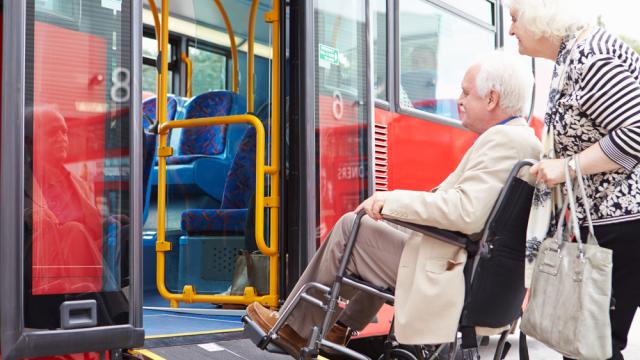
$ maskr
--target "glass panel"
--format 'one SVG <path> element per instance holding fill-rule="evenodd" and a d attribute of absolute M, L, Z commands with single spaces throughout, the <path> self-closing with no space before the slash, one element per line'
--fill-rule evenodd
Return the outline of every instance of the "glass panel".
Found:
<path fill-rule="evenodd" d="M 490 1 L 486 0 L 448 0 L 447 2 L 453 6 L 459 9 L 464 11 L 473 16 L 490 24 L 494 24 L 493 17 L 493 5 Z"/>
<path fill-rule="evenodd" d="M 143 64 L 142 69 L 142 87 L 147 96 L 152 96 L 148 93 L 156 93 L 157 72 L 156 65 Z M 151 60 L 153 64 L 157 61 L 157 46 L 155 38 L 143 37 L 142 48 L 143 57 L 146 61 Z M 173 86 L 173 71 L 169 69 L 168 76 L 168 93 L 173 93 L 172 84 Z M 172 44 L 168 43 L 169 54 L 172 54 Z M 170 57 L 169 61 L 171 61 Z"/>
<path fill-rule="evenodd" d="M 27 19 L 25 147 L 25 327 L 51 329 L 60 327 L 60 304 L 67 301 L 92 299 L 97 302 L 98 325 L 128 324 L 129 304 L 122 288 L 128 286 L 129 160 L 129 134 L 131 97 L 130 42 L 130 1 L 104 2 L 69 2 L 72 9 L 50 5 L 56 1 L 32 0 L 27 3 Z M 79 16 L 57 16 L 55 9 Z"/>
<path fill-rule="evenodd" d="M 494 33 L 457 16 L 444 11 L 422 0 L 403 0 L 400 4 L 400 78 L 401 82 L 400 99 L 403 106 L 410 107 L 448 117 L 458 119 L 457 99 L 460 92 L 460 82 L 466 69 L 480 53 L 491 50 L 495 47 L 495 37 Z"/>
<path fill-rule="evenodd" d="M 366 102 L 366 37 L 365 4 L 364 0 L 346 2 L 341 0 L 317 1 L 315 22 L 316 42 L 316 83 L 315 104 L 317 183 L 319 205 L 317 218 L 319 240 L 323 240 L 341 215 L 354 209 L 367 194 L 367 122 L 368 116 Z"/>
<path fill-rule="evenodd" d="M 142 46 L 143 57 L 151 59 L 155 61 L 157 58 L 157 53 L 158 55 L 156 40 L 153 38 L 146 37 L 143 37 Z M 172 46 L 171 42 L 168 43 L 169 54 L 173 54 Z M 171 37 L 170 40 L 171 41 Z"/>
<path fill-rule="evenodd" d="M 195 95 L 212 90 L 220 90 L 226 88 L 226 56 L 200 48 L 189 46 L 188 54 L 192 62 L 193 77 L 192 78 L 192 93 Z"/>
<path fill-rule="evenodd" d="M 374 59 L 373 58 L 374 73 L 374 86 L 375 98 L 383 100 L 387 100 L 387 18 L 386 0 L 375 0 L 371 2 L 373 10 L 373 22 L 372 27 Z"/>
<path fill-rule="evenodd" d="M 142 89 L 146 96 L 154 96 L 156 93 L 157 71 L 155 66 L 143 64 L 142 67 Z M 172 82 L 173 75 L 173 71 L 169 70 L 168 75 L 168 93 L 171 94 L 173 93 L 173 80 Z"/>

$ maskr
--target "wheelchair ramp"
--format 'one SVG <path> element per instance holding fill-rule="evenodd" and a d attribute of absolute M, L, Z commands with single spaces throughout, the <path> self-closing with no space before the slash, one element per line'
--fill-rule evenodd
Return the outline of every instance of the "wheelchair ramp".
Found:
<path fill-rule="evenodd" d="M 162 347 L 138 351 L 136 353 L 150 360 L 160 360 L 164 359 L 171 360 L 208 360 L 212 359 L 223 360 L 252 360 L 256 359 L 273 360 L 279 360 L 292 359 L 287 355 L 270 353 L 259 349 L 248 339 L 231 340 L 178 346 Z"/>

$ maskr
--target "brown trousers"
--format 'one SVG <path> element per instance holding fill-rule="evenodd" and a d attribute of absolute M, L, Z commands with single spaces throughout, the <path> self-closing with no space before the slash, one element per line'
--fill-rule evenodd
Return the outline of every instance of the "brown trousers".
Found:
<path fill-rule="evenodd" d="M 347 267 L 347 272 L 375 285 L 382 288 L 395 288 L 398 269 L 403 248 L 408 237 L 408 233 L 391 224 L 363 216 L 352 255 Z M 336 224 L 328 238 L 314 256 L 284 304 L 282 310 L 287 307 L 303 285 L 310 282 L 316 282 L 329 286 L 333 284 L 356 214 L 346 213 Z M 362 330 L 373 318 L 384 303 L 382 299 L 349 287 L 343 286 L 340 297 L 350 300 L 338 318 L 344 324 L 355 330 Z M 309 339 L 313 325 L 320 325 L 325 315 L 321 308 L 301 300 L 286 321 L 301 336 Z M 310 291 L 309 293 L 324 301 L 327 299 L 318 294 Z"/>

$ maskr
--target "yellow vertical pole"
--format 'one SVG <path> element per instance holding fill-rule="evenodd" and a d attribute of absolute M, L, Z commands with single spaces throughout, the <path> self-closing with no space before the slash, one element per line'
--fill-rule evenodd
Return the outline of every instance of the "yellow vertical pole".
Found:
<path fill-rule="evenodd" d="M 270 248 L 277 250 L 275 255 L 270 257 L 270 273 L 269 284 L 270 294 L 278 296 L 279 264 L 278 254 L 279 244 L 278 232 L 280 199 L 279 190 L 279 180 L 280 142 L 279 136 L 280 110 L 280 0 L 274 0 L 272 11 L 265 15 L 265 20 L 272 25 L 272 35 L 273 39 L 272 54 L 272 104 L 271 125 L 270 129 L 271 135 L 271 167 L 268 169 L 271 176 L 271 191 L 269 195 L 272 204 L 269 205 L 270 219 Z"/>
<path fill-rule="evenodd" d="M 252 113 L 254 112 L 254 55 L 255 31 L 255 26 L 258 7 L 260 0 L 253 0 L 250 12 L 248 36 L 248 43 L 247 66 L 247 112 Z"/>
<path fill-rule="evenodd" d="M 192 62 L 185 52 L 181 52 L 181 58 L 184 63 L 185 63 L 186 69 L 186 94 L 187 98 L 191 98 L 192 96 Z"/>
<path fill-rule="evenodd" d="M 160 53 L 161 51 L 161 26 L 157 7 L 154 0 L 148 0 L 149 2 L 150 8 L 152 12 L 154 21 L 154 28 L 156 40 L 157 48 L 157 52 Z M 159 104 L 161 75 L 157 71 L 156 76 L 156 121 L 158 121 L 159 109 Z"/>
<path fill-rule="evenodd" d="M 157 270 L 165 269 L 165 251 L 170 250 L 170 245 L 166 241 L 166 167 L 167 133 L 159 133 L 158 166 L 158 199 L 157 204 L 158 210 L 156 251 L 157 249 Z M 159 94 L 157 100 L 158 105 L 157 120 L 160 127 L 166 122 L 167 100 L 168 62 L 168 19 L 169 11 L 168 0 L 162 0 L 162 12 L 161 41 L 161 50 L 160 79 Z M 157 288 L 164 288 L 164 271 L 157 271 Z M 171 306 L 177 306 L 176 302 L 172 301 Z"/>

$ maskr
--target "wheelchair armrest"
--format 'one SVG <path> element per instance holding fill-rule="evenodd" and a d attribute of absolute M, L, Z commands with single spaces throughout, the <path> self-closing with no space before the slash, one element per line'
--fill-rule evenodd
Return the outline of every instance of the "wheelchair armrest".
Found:
<path fill-rule="evenodd" d="M 465 248 L 471 241 L 468 236 L 462 233 L 443 229 L 431 226 L 424 225 L 407 222 L 399 220 L 385 218 L 386 221 L 409 229 L 423 234 L 438 240 L 457 246 Z"/>

